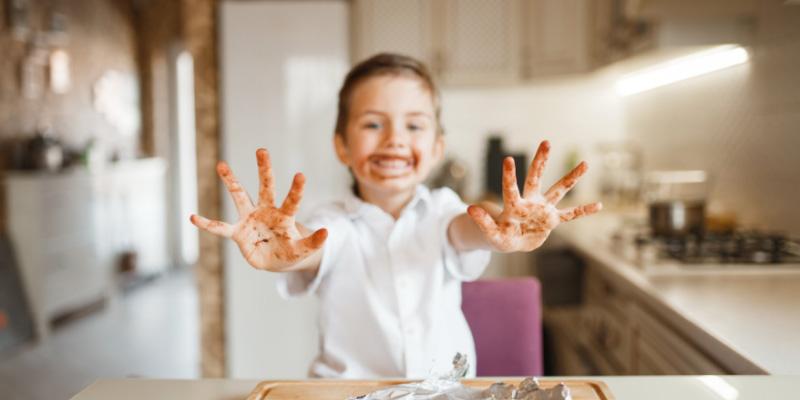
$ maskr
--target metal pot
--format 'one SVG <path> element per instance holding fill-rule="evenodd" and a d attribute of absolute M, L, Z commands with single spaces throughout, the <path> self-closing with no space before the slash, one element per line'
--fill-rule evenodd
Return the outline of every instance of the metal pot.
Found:
<path fill-rule="evenodd" d="M 652 234 L 659 237 L 682 236 L 691 234 L 696 235 L 703 235 L 705 228 L 705 201 L 677 201 L 656 202 L 649 204 L 649 221 Z"/>
<path fill-rule="evenodd" d="M 655 171 L 648 174 L 646 182 L 646 197 L 648 205 L 650 227 L 653 235 L 662 237 L 669 236 L 702 235 L 705 230 L 705 217 L 706 201 L 708 190 L 708 177 L 706 171 Z"/>
<path fill-rule="evenodd" d="M 44 170 L 56 171 L 62 167 L 64 156 L 64 150 L 60 141 L 52 136 L 46 135 L 40 133 L 30 139 L 27 145 L 27 153 L 26 160 L 24 164 L 25 169 Z"/>

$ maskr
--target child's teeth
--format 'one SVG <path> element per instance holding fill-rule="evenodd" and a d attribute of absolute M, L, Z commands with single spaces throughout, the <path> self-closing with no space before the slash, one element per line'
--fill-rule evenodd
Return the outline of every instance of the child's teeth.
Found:
<path fill-rule="evenodd" d="M 381 167 L 394 168 L 402 168 L 407 166 L 408 162 L 404 160 L 379 160 L 378 163 Z"/>

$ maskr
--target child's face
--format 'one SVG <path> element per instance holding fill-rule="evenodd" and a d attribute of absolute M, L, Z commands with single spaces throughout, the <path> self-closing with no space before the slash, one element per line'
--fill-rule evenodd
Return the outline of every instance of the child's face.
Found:
<path fill-rule="evenodd" d="M 416 185 L 424 181 L 442 156 L 444 143 L 439 134 L 432 95 L 418 78 L 403 76 L 376 76 L 359 83 L 352 93 L 345 137 L 335 134 L 335 146 L 339 159 L 351 169 L 362 193 L 368 191 L 377 194 L 389 194 L 413 191 Z"/>

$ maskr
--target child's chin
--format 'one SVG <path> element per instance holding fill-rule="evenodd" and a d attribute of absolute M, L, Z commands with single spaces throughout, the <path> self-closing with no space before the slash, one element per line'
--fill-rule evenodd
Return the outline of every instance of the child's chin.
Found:
<path fill-rule="evenodd" d="M 412 176 L 405 176 L 401 177 L 383 177 L 371 179 L 370 186 L 377 190 L 395 193 L 396 192 L 403 192 L 411 190 L 414 190 L 417 184 L 417 180 Z"/>

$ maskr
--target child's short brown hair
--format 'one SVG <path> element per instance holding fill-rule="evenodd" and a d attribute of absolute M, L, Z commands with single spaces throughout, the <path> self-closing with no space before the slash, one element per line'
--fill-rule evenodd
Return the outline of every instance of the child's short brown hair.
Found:
<path fill-rule="evenodd" d="M 388 75 L 393 76 L 412 76 L 420 79 L 430 92 L 434 106 L 437 129 L 440 134 L 444 133 L 440 118 L 441 109 L 439 91 L 428 68 L 421 62 L 411 57 L 390 53 L 380 53 L 360 62 L 349 71 L 339 92 L 337 120 L 336 119 L 335 133 L 344 137 L 348 120 L 352 93 L 359 83 L 371 77 Z"/>

